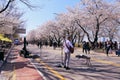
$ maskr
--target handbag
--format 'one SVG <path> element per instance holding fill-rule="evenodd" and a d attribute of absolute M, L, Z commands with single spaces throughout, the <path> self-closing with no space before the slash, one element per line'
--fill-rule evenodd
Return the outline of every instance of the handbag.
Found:
<path fill-rule="evenodd" d="M 65 40 L 65 44 L 67 48 L 68 48 L 71 53 L 74 53 L 74 47 L 69 46 L 69 48 L 67 45 Z"/>

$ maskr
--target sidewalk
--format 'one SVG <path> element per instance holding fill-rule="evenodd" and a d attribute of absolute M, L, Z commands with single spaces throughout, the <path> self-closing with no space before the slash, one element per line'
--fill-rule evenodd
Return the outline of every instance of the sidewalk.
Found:
<path fill-rule="evenodd" d="M 8 59 L 6 65 L 5 63 L 3 70 L 2 68 L 1 76 L 0 80 L 43 80 L 42 76 L 40 74 L 33 65 L 28 58 L 26 58 L 20 57 L 18 52 L 20 51 L 14 48 L 11 52 L 11 53 Z"/>

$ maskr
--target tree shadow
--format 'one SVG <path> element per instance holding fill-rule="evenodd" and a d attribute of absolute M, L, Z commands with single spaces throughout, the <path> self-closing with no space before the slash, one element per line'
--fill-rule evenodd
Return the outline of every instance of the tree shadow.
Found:
<path fill-rule="evenodd" d="M 120 68 L 118 67 L 111 67 L 113 66 L 111 65 L 97 64 L 92 65 L 92 67 L 77 65 L 72 65 L 70 70 L 67 70 L 62 67 L 55 66 L 55 64 L 61 63 L 58 61 L 47 61 L 46 63 L 46 61 L 44 62 L 50 66 L 52 66 L 52 68 L 56 70 L 56 71 L 60 73 L 71 74 L 72 76 L 72 74 L 76 75 L 83 76 L 89 80 L 97 79 L 100 80 L 104 80 L 105 79 L 106 80 L 112 78 L 117 79 L 115 80 L 119 80 L 120 79 L 118 75 L 120 74 L 120 72 L 113 69 L 117 69 L 118 68 L 119 71 Z M 63 76 L 69 80 L 74 80 L 76 79 L 71 76 L 63 75 Z M 47 74 L 46 70 L 44 70 L 38 69 L 41 71 L 45 74 Z M 45 77 L 48 77 L 49 73 L 48 75 Z M 51 75 L 54 76 L 56 75 Z M 56 80 L 58 79 L 53 79 Z M 76 64 L 78 64 L 77 62 Z M 49 78 L 48 80 L 50 80 Z"/>

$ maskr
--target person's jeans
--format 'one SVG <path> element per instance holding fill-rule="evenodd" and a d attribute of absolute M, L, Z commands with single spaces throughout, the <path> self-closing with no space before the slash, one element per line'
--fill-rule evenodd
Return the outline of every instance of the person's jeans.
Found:
<path fill-rule="evenodd" d="M 65 67 L 69 67 L 70 55 L 70 53 L 65 53 L 64 64 Z"/>

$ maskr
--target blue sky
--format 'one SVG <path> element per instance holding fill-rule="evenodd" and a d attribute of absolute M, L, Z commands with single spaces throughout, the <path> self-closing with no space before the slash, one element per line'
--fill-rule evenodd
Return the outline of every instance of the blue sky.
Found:
<path fill-rule="evenodd" d="M 79 0 L 31 0 L 31 3 L 35 6 L 39 6 L 39 9 L 38 7 L 33 10 L 28 9 L 25 5 L 19 4 L 20 8 L 21 6 L 21 11 L 24 11 L 25 13 L 22 19 L 26 20 L 27 21 L 26 24 L 26 28 L 27 34 L 30 30 L 35 29 L 40 25 L 46 22 L 46 21 L 54 19 L 56 15 L 53 13 L 60 13 L 65 12 L 67 7 L 72 7 L 79 3 L 81 1 Z"/>

